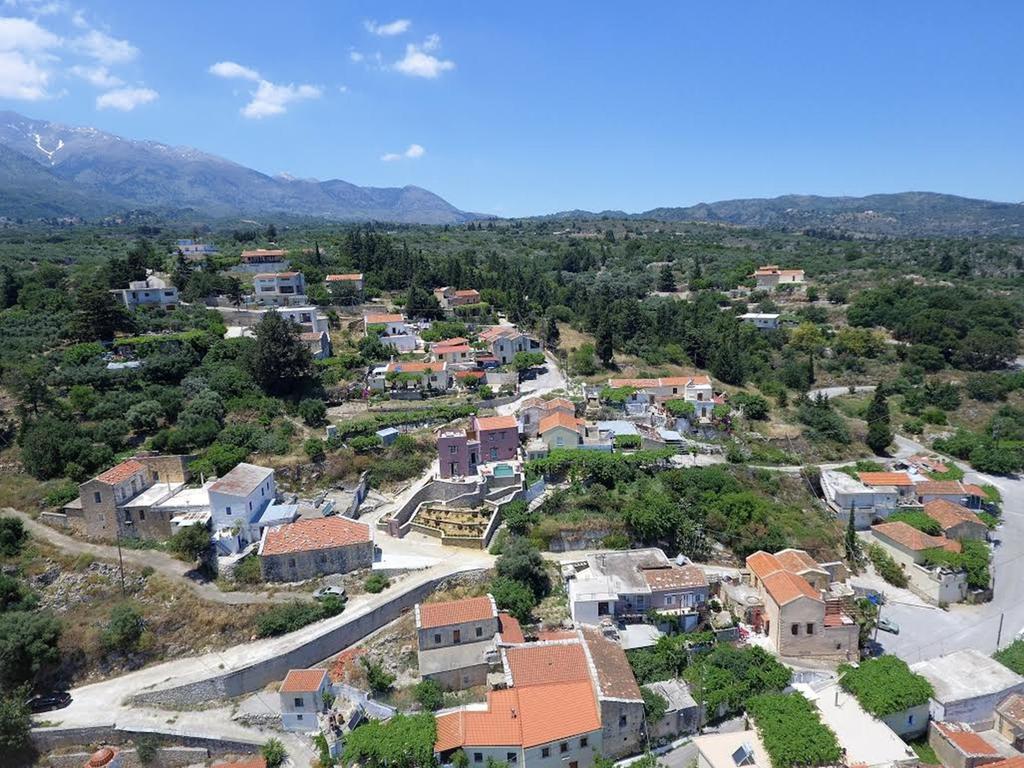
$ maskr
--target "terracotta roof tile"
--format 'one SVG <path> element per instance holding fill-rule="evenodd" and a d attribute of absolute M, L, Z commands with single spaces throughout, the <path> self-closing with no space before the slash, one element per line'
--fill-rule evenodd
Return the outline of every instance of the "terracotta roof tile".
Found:
<path fill-rule="evenodd" d="M 654 378 L 610 379 L 609 386 L 613 388 L 631 387 L 637 389 L 648 389 L 668 387 L 710 386 L 711 382 L 710 377 L 702 375 L 695 375 L 691 376 L 685 376 Z"/>
<path fill-rule="evenodd" d="M 499 613 L 499 629 L 503 643 L 525 643 L 525 637 L 522 631 L 521 626 L 517 619 L 506 613 Z"/>
<path fill-rule="evenodd" d="M 477 431 L 483 431 L 507 429 L 513 429 L 518 430 L 518 422 L 515 416 L 507 416 L 477 417 L 475 420 Z"/>
<path fill-rule="evenodd" d="M 327 669 L 294 669 L 289 671 L 279 689 L 279 693 L 305 693 L 317 691 L 327 676 Z"/>
<path fill-rule="evenodd" d="M 967 724 L 950 722 L 934 722 L 935 727 L 951 744 L 966 756 L 998 756 L 999 752 L 986 740 L 974 731 Z"/>
<path fill-rule="evenodd" d="M 251 250 L 246 250 L 242 251 L 241 256 L 244 260 L 246 258 L 256 257 L 277 256 L 282 257 L 286 255 L 288 251 L 281 249 L 255 249 Z"/>
<path fill-rule="evenodd" d="M 971 484 L 963 484 L 963 488 L 966 495 L 973 496 L 982 499 L 987 498 L 987 494 L 983 488 L 975 484 Z"/>
<path fill-rule="evenodd" d="M 96 477 L 96 480 L 111 485 L 116 485 L 130 478 L 134 475 L 140 472 L 144 472 L 146 468 L 141 462 L 133 459 L 129 459 L 107 470 Z"/>
<path fill-rule="evenodd" d="M 286 271 L 288 272 L 266 273 L 262 273 L 254 275 L 254 280 L 264 279 L 263 280 L 269 279 L 286 278 L 297 277 L 300 273 L 293 271 Z"/>
<path fill-rule="evenodd" d="M 959 542 L 950 540 L 943 536 L 931 536 L 901 521 L 876 524 L 872 526 L 872 532 L 914 551 L 921 551 L 938 548 L 943 548 L 952 552 L 959 552 L 961 548 Z"/>
<path fill-rule="evenodd" d="M 652 590 L 697 588 L 709 586 L 706 577 L 701 567 L 692 565 L 684 566 L 670 566 L 658 568 L 649 568 L 641 569 L 641 573 L 647 584 Z"/>
<path fill-rule="evenodd" d="M 749 570 L 760 579 L 763 580 L 769 575 L 776 572 L 785 570 L 785 568 L 775 555 L 763 551 L 759 551 L 749 555 L 746 559 L 746 565 Z"/>
<path fill-rule="evenodd" d="M 964 490 L 963 485 L 958 481 L 949 480 L 941 481 L 934 481 L 930 480 L 920 482 L 916 484 L 916 490 L 919 495 L 954 495 L 958 496 L 967 495 Z"/>
<path fill-rule="evenodd" d="M 490 594 L 479 597 L 459 600 L 429 603 L 421 603 L 417 605 L 417 627 L 426 629 L 473 621 L 486 620 L 497 616 L 495 605 Z"/>
<path fill-rule="evenodd" d="M 395 361 L 390 363 L 387 367 L 387 372 L 402 373 L 437 373 L 447 370 L 447 363 L 442 362 Z"/>
<path fill-rule="evenodd" d="M 331 274 L 326 276 L 325 281 L 328 282 L 351 282 L 363 280 L 363 273 L 349 273 L 345 274 Z"/>
<path fill-rule="evenodd" d="M 596 681 L 599 693 L 599 698 L 629 701 L 642 701 L 642 696 L 631 667 L 623 649 L 619 643 L 605 638 L 599 629 L 591 627 L 583 627 L 582 634 L 597 675 Z"/>
<path fill-rule="evenodd" d="M 775 554 L 776 558 L 786 571 L 799 575 L 809 570 L 818 571 L 823 571 L 822 567 L 812 558 L 805 551 L 796 549 L 785 549 Z"/>
<path fill-rule="evenodd" d="M 985 763 L 985 768 L 1024 768 L 1024 755 L 1016 755 L 998 761 Z"/>
<path fill-rule="evenodd" d="M 546 401 L 541 401 L 542 406 L 549 411 L 559 408 L 563 408 L 571 411 L 575 414 L 576 406 L 572 401 L 566 398 L 557 397 Z"/>
<path fill-rule="evenodd" d="M 469 353 L 473 349 L 468 345 L 452 345 L 448 346 L 436 346 L 432 348 L 432 352 L 437 355 L 441 355 L 455 353 Z"/>
<path fill-rule="evenodd" d="M 871 486 L 887 486 L 908 487 L 913 485 L 911 478 L 906 472 L 858 472 L 858 477 L 863 484 Z"/>
<path fill-rule="evenodd" d="M 392 323 L 397 323 L 404 322 L 405 319 L 403 315 L 395 313 L 380 313 L 376 314 L 368 314 L 364 316 L 365 325 L 370 325 Z"/>
<path fill-rule="evenodd" d="M 538 430 L 542 434 L 551 429 L 558 427 L 564 427 L 577 432 L 581 430 L 583 424 L 582 420 L 569 415 L 562 411 L 557 411 L 541 419 Z"/>
<path fill-rule="evenodd" d="M 586 655 L 580 643 L 539 644 L 508 649 L 505 656 L 514 687 L 523 687 L 553 683 L 588 681 L 590 677 L 587 665 Z"/>
<path fill-rule="evenodd" d="M 965 522 L 978 524 L 984 526 L 983 521 L 973 511 L 945 499 L 934 499 L 924 504 L 923 508 L 925 513 L 934 520 L 945 530 Z"/>
<path fill-rule="evenodd" d="M 788 571 L 782 570 L 762 578 L 765 590 L 778 605 L 782 606 L 801 597 L 806 597 L 822 603 L 821 594 L 805 579 Z"/>
<path fill-rule="evenodd" d="M 268 556 L 333 548 L 371 542 L 370 526 L 339 516 L 316 519 L 306 519 L 267 529 L 265 536 L 259 551 L 260 556 Z"/>
<path fill-rule="evenodd" d="M 556 630 L 543 630 L 539 631 L 537 636 L 540 641 L 552 641 L 573 639 L 577 639 L 579 634 L 574 630 Z"/>

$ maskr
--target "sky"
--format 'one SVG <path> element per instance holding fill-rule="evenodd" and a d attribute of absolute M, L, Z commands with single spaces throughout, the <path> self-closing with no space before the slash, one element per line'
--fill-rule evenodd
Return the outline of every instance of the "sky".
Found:
<path fill-rule="evenodd" d="M 852 195 L 922 190 L 1009 201 L 1024 201 L 1024 3 L 1013 0 L 980 3 L 906 0 L 715 2 L 410 2 L 206 0 L 152 1 L 0 0 L 0 106 L 36 118 L 98 128 L 132 138 L 192 146 L 270 174 L 341 179 L 368 186 L 422 185 L 465 210 L 515 217 L 571 209 L 635 211 L 725 199 L 790 194 Z"/>

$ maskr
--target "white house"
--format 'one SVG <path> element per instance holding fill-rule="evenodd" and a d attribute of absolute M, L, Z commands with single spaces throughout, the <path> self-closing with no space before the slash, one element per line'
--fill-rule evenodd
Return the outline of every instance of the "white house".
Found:
<path fill-rule="evenodd" d="M 750 312 L 738 316 L 740 320 L 753 325 L 760 330 L 773 330 L 780 328 L 780 314 L 774 313 L 748 313 Z"/>
<path fill-rule="evenodd" d="M 276 497 L 276 481 L 273 469 L 246 463 L 240 463 L 223 477 L 215 481 L 209 488 L 209 496 L 213 528 L 218 547 L 233 553 L 255 539 L 259 534 L 258 530 L 253 531 L 253 524 Z"/>
<path fill-rule="evenodd" d="M 479 334 L 479 339 L 487 344 L 492 356 L 496 358 L 501 366 L 510 363 L 518 352 L 537 352 L 543 350 L 540 342 L 511 325 L 500 325 L 486 329 Z"/>
<path fill-rule="evenodd" d="M 178 289 L 153 275 L 144 280 L 138 281 L 130 281 L 127 289 L 115 289 L 110 292 L 118 296 L 127 309 L 133 310 L 139 307 L 156 307 L 164 309 L 172 309 L 179 304 Z"/>
<path fill-rule="evenodd" d="M 305 332 L 316 333 L 327 332 L 329 327 L 328 318 L 319 312 L 317 308 L 312 306 L 293 306 L 291 307 L 281 307 L 276 310 L 281 317 L 302 326 Z"/>
<path fill-rule="evenodd" d="M 254 294 L 256 302 L 263 305 L 284 306 L 299 304 L 303 304 L 307 301 L 305 281 L 301 272 L 287 272 L 265 273 L 255 275 L 253 283 Z"/>
<path fill-rule="evenodd" d="M 825 500 L 840 521 L 845 523 L 853 510 L 855 529 L 866 530 L 875 521 L 885 519 L 896 510 L 899 503 L 899 492 L 895 486 L 881 485 L 868 486 L 844 472 L 836 470 L 822 470 L 820 481 Z"/>
<path fill-rule="evenodd" d="M 330 692 L 330 681 L 326 669 L 294 669 L 289 671 L 279 689 L 280 710 L 284 729 L 292 731 L 311 731 L 318 730 L 318 721 L 317 714 L 327 710 L 324 694 Z"/>
<path fill-rule="evenodd" d="M 329 289 L 335 286 L 348 288 L 357 293 L 361 293 L 364 288 L 364 277 L 363 273 L 346 273 L 344 274 L 331 274 L 327 275 L 324 282 L 326 287 Z"/>
<path fill-rule="evenodd" d="M 407 324 L 404 316 L 396 313 L 377 313 L 364 315 L 364 335 L 370 333 L 372 329 L 379 329 L 381 341 L 386 345 L 390 346 L 400 353 L 412 352 L 417 348 L 418 338 L 413 329 Z"/>

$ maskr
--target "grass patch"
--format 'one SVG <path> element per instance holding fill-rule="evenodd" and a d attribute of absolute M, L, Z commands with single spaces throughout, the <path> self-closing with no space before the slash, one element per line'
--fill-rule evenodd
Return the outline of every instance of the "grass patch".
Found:
<path fill-rule="evenodd" d="M 920 760 L 921 764 L 926 765 L 942 765 L 941 761 L 938 757 L 934 750 L 929 744 L 926 735 L 917 740 L 908 743 Z"/>

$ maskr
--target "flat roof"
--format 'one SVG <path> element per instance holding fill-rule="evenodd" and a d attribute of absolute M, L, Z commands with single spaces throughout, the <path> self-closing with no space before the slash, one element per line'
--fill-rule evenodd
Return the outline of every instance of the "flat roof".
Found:
<path fill-rule="evenodd" d="M 171 496 L 158 503 L 157 508 L 190 510 L 197 509 L 209 509 L 210 505 L 209 498 L 209 487 L 213 483 L 209 482 L 201 487 L 185 487 L 181 488 Z"/>
<path fill-rule="evenodd" d="M 142 491 L 123 505 L 127 508 L 149 508 L 158 504 L 166 499 L 173 494 L 177 489 L 182 487 L 184 483 L 157 483 Z"/>
<path fill-rule="evenodd" d="M 734 756 L 740 749 L 747 749 L 753 754 L 754 763 L 745 763 L 745 768 L 772 768 L 771 762 L 758 733 L 753 730 L 697 736 L 692 742 L 711 768 L 738 768 Z"/>
<path fill-rule="evenodd" d="M 934 687 L 933 698 L 941 704 L 998 693 L 1024 686 L 1024 678 L 988 656 L 974 649 L 964 649 L 909 665 L 911 670 L 925 677 Z"/>

